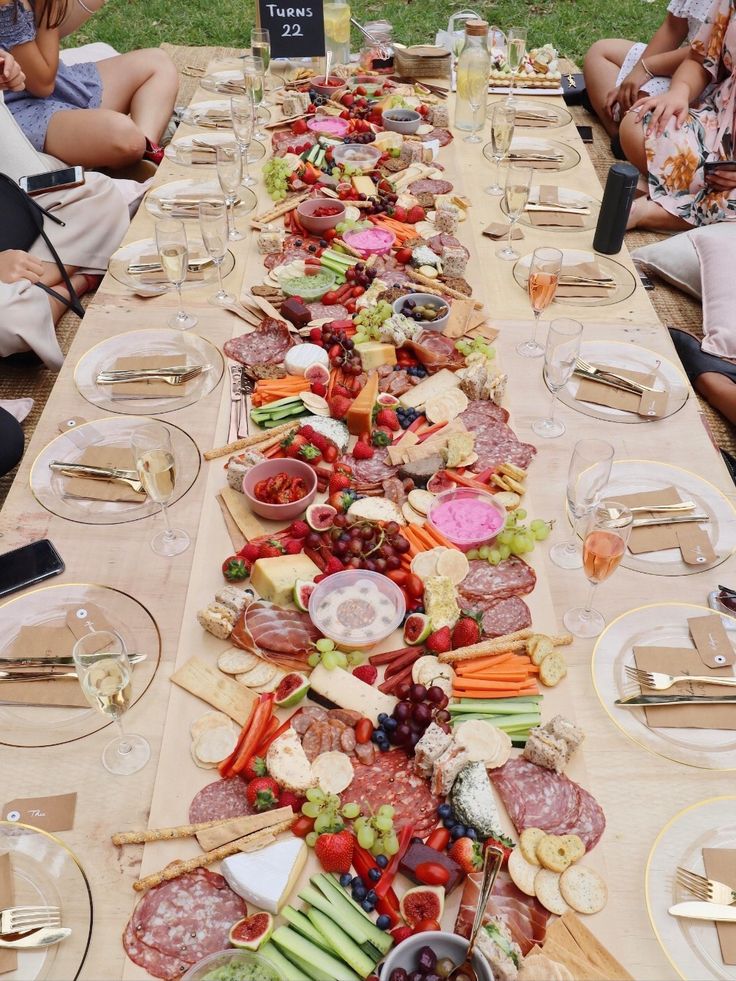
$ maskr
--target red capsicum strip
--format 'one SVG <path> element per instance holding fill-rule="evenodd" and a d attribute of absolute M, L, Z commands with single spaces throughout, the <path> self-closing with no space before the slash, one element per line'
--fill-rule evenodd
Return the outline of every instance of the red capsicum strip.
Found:
<path fill-rule="evenodd" d="M 249 718 L 244 727 L 239 744 L 231 755 L 219 765 L 218 770 L 222 777 L 232 777 L 241 772 L 246 766 L 256 747 L 262 738 L 271 717 L 271 708 L 274 697 L 273 693 L 262 693 L 253 713 Z"/>
<path fill-rule="evenodd" d="M 354 848 L 352 864 L 364 882 L 370 882 L 368 874 L 371 869 L 376 868 L 380 869 L 371 853 L 356 844 Z M 390 917 L 392 927 L 400 922 L 399 901 L 393 889 L 389 888 L 385 896 L 379 898 L 376 905 L 377 912 Z M 382 870 L 382 876 L 386 873 Z"/>
<path fill-rule="evenodd" d="M 413 823 L 403 826 L 399 833 L 399 848 L 382 874 L 381 878 L 375 886 L 374 890 L 379 899 L 385 898 L 398 872 L 400 862 L 408 847 L 413 833 L 414 827 Z"/>

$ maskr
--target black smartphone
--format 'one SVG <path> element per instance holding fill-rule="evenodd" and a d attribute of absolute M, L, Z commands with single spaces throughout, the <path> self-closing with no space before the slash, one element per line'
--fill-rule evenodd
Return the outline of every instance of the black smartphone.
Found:
<path fill-rule="evenodd" d="M 54 546 L 47 538 L 0 555 L 0 597 L 60 574 L 65 570 L 65 565 Z"/>
<path fill-rule="evenodd" d="M 592 126 L 584 125 L 577 125 L 576 128 L 583 143 L 589 144 L 593 144 L 593 133 Z"/>
<path fill-rule="evenodd" d="M 720 171 L 732 172 L 736 171 L 736 160 L 727 160 L 710 161 L 706 161 L 704 164 L 704 173 L 706 178 L 711 175 Z"/>
<path fill-rule="evenodd" d="M 85 183 L 84 170 L 80 165 L 30 176 L 21 177 L 18 182 L 19 186 L 31 196 L 54 190 L 59 190 L 78 186 Z"/>

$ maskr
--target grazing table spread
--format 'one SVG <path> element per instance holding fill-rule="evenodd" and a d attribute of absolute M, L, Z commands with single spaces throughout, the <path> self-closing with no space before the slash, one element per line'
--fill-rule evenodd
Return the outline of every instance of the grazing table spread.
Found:
<path fill-rule="evenodd" d="M 201 454 L 226 443 L 231 413 L 229 373 L 218 352 L 235 355 L 247 368 L 254 361 L 251 324 L 206 302 L 215 288 L 211 281 L 189 284 L 184 294 L 186 310 L 199 318 L 195 328 L 180 337 L 213 366 L 198 397 L 150 414 L 168 425 L 177 461 L 177 491 L 171 506 L 173 523 L 189 533 L 194 547 L 171 559 L 151 552 L 152 508 L 133 515 L 124 509 L 84 505 L 82 495 L 61 494 L 47 476 L 48 462 L 96 444 L 127 443 L 146 410 L 130 398 L 126 415 L 86 379 L 90 351 L 104 352 L 111 339 L 123 334 L 127 347 L 114 349 L 121 356 L 156 353 L 156 339 L 176 305 L 172 293 L 142 298 L 110 272 L 81 325 L 0 518 L 0 539 L 3 551 L 49 536 L 66 562 L 66 573 L 51 585 L 22 592 L 0 606 L 0 619 L 8 636 L 21 625 L 43 627 L 53 620 L 52 610 L 96 606 L 112 624 L 126 630 L 148 657 L 134 672 L 133 702 L 125 724 L 147 738 L 152 748 L 151 762 L 133 776 L 112 776 L 98 761 L 109 734 L 98 715 L 47 704 L 31 708 L 4 700 L 0 706 L 0 757 L 8 801 L 75 792 L 77 797 L 74 827 L 61 836 L 77 857 L 90 882 L 93 923 L 83 889 L 80 897 L 66 896 L 63 882 L 59 887 L 65 925 L 91 936 L 80 978 L 176 977 L 213 948 L 212 932 L 226 945 L 229 925 L 258 909 L 274 912 L 288 902 L 290 927 L 284 935 L 283 916 L 270 947 L 283 972 L 283 956 L 291 957 L 293 977 L 340 977 L 332 965 L 343 936 L 325 946 L 332 951 L 322 974 L 308 971 L 315 944 L 304 946 L 299 937 L 325 938 L 337 922 L 357 940 L 343 960 L 344 978 L 365 977 L 392 945 L 391 935 L 366 926 L 362 914 L 349 906 L 349 893 L 360 903 L 366 892 L 320 874 L 339 867 L 317 861 L 320 849 L 307 848 L 287 830 L 291 817 L 285 794 L 278 810 L 259 813 L 253 803 L 236 834 L 251 838 L 240 854 L 227 847 L 234 838 L 219 827 L 200 829 L 199 845 L 193 835 L 142 842 L 134 835 L 130 843 L 113 845 L 111 835 L 131 830 L 169 828 L 242 816 L 245 785 L 240 775 L 218 783 L 218 769 L 202 767 L 203 759 L 220 760 L 217 750 L 203 748 L 220 738 L 230 754 L 241 725 L 246 724 L 236 759 L 268 744 L 267 766 L 293 801 L 316 782 L 322 790 L 305 816 L 319 820 L 330 794 L 341 795 L 345 824 L 359 817 L 356 802 L 377 810 L 358 836 L 366 845 L 353 854 L 353 869 L 369 883 L 379 883 L 393 871 L 393 842 L 386 862 L 374 862 L 370 844 L 391 839 L 393 817 L 399 846 L 407 846 L 400 826 L 411 820 L 414 834 L 424 838 L 452 812 L 452 820 L 489 837 L 491 830 L 520 840 L 498 882 L 488 912 L 501 918 L 503 936 L 491 953 L 498 978 L 506 976 L 509 942 L 520 944 L 525 955 L 536 942 L 552 960 L 572 964 L 570 976 L 658 978 L 679 976 L 732 978 L 734 969 L 723 964 L 729 938 L 717 940 L 715 926 L 707 921 L 686 932 L 666 913 L 669 905 L 693 898 L 674 883 L 675 866 L 682 864 L 717 879 L 731 874 L 716 850 L 735 847 L 731 772 L 736 764 L 728 730 L 736 729 L 730 706 L 722 706 L 722 728 L 710 730 L 701 718 L 676 716 L 686 708 L 669 706 L 669 728 L 656 725 L 655 712 L 618 708 L 612 703 L 630 693 L 625 666 L 662 671 L 668 650 L 685 647 L 701 670 L 696 672 L 680 658 L 676 672 L 730 674 L 732 658 L 708 663 L 694 620 L 708 616 L 708 594 L 722 584 L 728 585 L 734 568 L 734 490 L 718 454 L 703 429 L 695 399 L 679 369 L 666 329 L 659 323 L 625 249 L 615 257 L 617 283 L 630 283 L 630 294 L 615 303 L 577 302 L 573 295 L 558 299 L 546 316 L 570 317 L 583 323 L 581 355 L 590 362 L 653 373 L 670 389 L 669 411 L 653 421 L 594 400 L 578 401 L 575 380 L 561 390 L 558 412 L 567 430 L 558 440 L 535 439 L 530 424 L 547 413 L 550 395 L 542 375 L 542 362 L 519 357 L 514 349 L 532 330 L 523 266 L 496 259 L 497 243 L 482 233 L 489 223 L 507 221 L 497 199 L 483 192 L 492 170 L 480 146 L 467 145 L 457 135 L 440 148 L 436 158 L 442 174 L 425 177 L 435 163 L 420 164 L 416 195 L 429 194 L 427 211 L 438 193 L 463 198 L 452 214 L 463 216 L 454 235 L 470 253 L 466 271 L 459 277 L 472 287 L 472 302 L 464 302 L 465 328 L 472 323 L 468 365 L 453 341 L 439 352 L 442 366 L 457 359 L 466 376 L 461 387 L 446 367 L 437 371 L 437 335 L 426 331 L 414 348 L 419 354 L 397 398 L 435 386 L 422 398 L 405 400 L 400 408 L 428 406 L 429 422 L 453 424 L 462 417 L 457 443 L 446 440 L 440 449 L 449 455 L 435 469 L 460 473 L 459 481 L 441 480 L 424 489 L 418 475 L 411 493 L 396 480 L 389 493 L 383 479 L 396 473 L 384 447 L 342 454 L 362 495 L 350 513 L 362 521 L 383 522 L 384 535 L 410 543 L 395 552 L 401 558 L 399 586 L 391 595 L 371 582 L 370 567 L 356 574 L 358 585 L 344 587 L 357 612 L 418 601 L 424 587 L 424 608 L 408 617 L 402 638 L 401 627 L 377 640 L 361 633 L 373 620 L 363 620 L 358 628 L 340 621 L 348 635 L 336 648 L 352 651 L 368 640 L 367 658 L 378 655 L 379 668 L 399 675 L 406 686 L 428 680 L 417 697 L 423 728 L 412 730 L 420 744 L 412 765 L 401 744 L 388 749 L 388 738 L 405 719 L 393 713 L 395 698 L 357 683 L 335 657 L 335 644 L 311 645 L 321 634 L 292 601 L 296 598 L 335 641 L 335 594 L 328 575 L 312 592 L 311 579 L 325 571 L 325 551 L 320 541 L 304 555 L 301 540 L 293 555 L 281 556 L 279 548 L 246 557 L 252 576 L 234 587 L 253 588 L 261 597 L 240 613 L 246 598 L 222 583 L 221 562 L 246 540 L 288 526 L 255 517 L 224 473 L 227 454 L 207 462 Z M 708 513 L 710 536 L 701 565 L 687 559 L 692 542 L 676 538 L 654 549 L 641 540 L 641 533 L 673 529 L 638 529 L 619 570 L 596 600 L 609 625 L 597 641 L 565 636 L 562 614 L 582 601 L 588 585 L 581 569 L 562 570 L 548 560 L 549 547 L 572 536 L 566 509 L 567 466 L 576 440 L 607 440 L 616 450 L 606 497 L 616 499 L 653 492 L 691 498 Z M 399 874 L 394 883 L 399 896 L 416 886 L 415 906 L 407 899 L 400 910 L 408 922 L 439 920 L 443 929 L 469 934 L 478 883 L 470 878 L 451 891 L 446 868 L 457 882 L 464 877 L 466 858 L 456 851 L 460 865 L 441 854 L 423 880 L 413 863 L 413 880 Z M 518 549 L 511 535 L 508 541 L 516 555 L 471 551 L 469 563 L 447 538 L 461 534 L 458 515 L 440 515 L 436 492 L 451 490 L 456 501 L 464 486 L 474 502 L 471 533 L 486 508 L 485 520 L 498 521 L 495 531 L 521 506 L 518 526 L 530 525 Z M 542 173 L 545 182 L 598 201 L 602 192 L 571 120 L 555 130 L 524 130 L 543 139 L 551 135 L 581 159 L 571 169 Z M 246 319 L 253 320 L 253 287 L 264 284 L 266 256 L 257 248 L 258 231 L 249 229 L 245 239 L 228 243 L 233 263 L 224 285 L 249 305 Z M 522 221 L 523 238 L 514 242 L 523 257 L 539 246 L 553 245 L 573 252 L 573 263 L 592 250 L 593 229 L 535 227 Z M 389 376 L 378 359 L 376 373 L 360 375 L 351 433 L 356 436 L 374 409 L 379 375 L 383 394 L 391 395 Z M 193 870 L 170 880 L 158 874 L 169 864 L 225 845 L 227 884 L 212 871 Z M 457 621 L 456 590 L 458 585 L 460 604 L 481 614 L 485 637 L 480 652 L 463 650 L 479 639 L 474 620 L 466 624 L 469 639 L 442 646 L 441 627 Z M 117 268 L 157 248 L 135 244 L 154 238 L 154 215 L 145 202 L 132 224 Z M 316 697 L 275 707 L 266 689 L 295 671 L 310 675 Z M 181 920 L 186 935 L 187 916 L 201 918 L 199 938 L 179 964 L 170 923 Z M 266 350 L 277 363 L 295 336 L 272 322 L 261 338 L 260 358 Z M 273 206 L 259 178 L 250 214 L 245 193 L 236 222 L 241 230 Z M 148 203 L 162 186 L 200 173 L 167 157 L 159 169 Z M 312 504 L 299 535 L 329 532 L 336 511 Z M 427 724 L 451 692 L 462 707 L 452 715 L 467 718 L 447 733 L 448 725 Z M 396 398 L 384 400 L 374 421 L 397 445 Z M 325 428 L 324 401 L 311 387 L 314 429 L 342 440 L 344 428 Z M 497 728 L 486 721 L 500 702 L 523 715 L 517 724 Z M 42 976 L 59 980 L 71 976 L 68 962 L 60 955 L 47 963 Z M 407 455 L 399 464 L 417 472 L 426 454 L 411 454 L 412 438 L 403 442 Z M 260 483 L 251 488 L 255 500 L 268 507 L 278 489 Z M 397 917 L 389 888 L 376 888 L 382 903 L 376 910 Z M 431 305 L 434 276 L 419 275 L 416 290 L 430 289 L 418 303 Z M 505 393 L 494 387 L 501 409 L 483 393 L 484 385 L 499 386 L 498 373 L 506 374 Z M 272 400 L 263 375 L 254 388 L 261 409 Z M 296 711 L 292 726 L 276 733 L 268 726 L 272 708 L 280 726 Z M 503 493 L 495 511 L 475 490 Z M 183 123 L 176 138 L 212 132 Z M 387 723 L 365 742 L 364 716 L 375 724 Z M 271 476 L 286 468 L 287 458 L 271 457 Z M 215 707 L 231 718 L 197 722 Z M 437 902 L 437 882 L 448 886 L 445 906 Z M 481 385 L 473 391 L 472 366 L 482 367 Z M 247 476 L 253 459 L 238 462 L 232 469 Z M 251 166 L 255 176 L 271 156 L 271 149 Z M 500 486 L 480 483 L 492 471 L 502 477 Z M 192 105 L 211 99 L 211 93 L 198 89 Z M 427 687 L 438 693 L 434 706 L 423 700 Z M 530 728 L 541 722 L 521 755 L 519 751 Z M 718 694 L 716 686 L 705 683 L 696 693 Z M 254 861 L 267 854 L 277 855 L 272 866 Z M 467 432 L 475 433 L 475 448 L 461 442 Z M 557 96 L 546 96 L 545 106 L 563 106 Z M 570 936 L 577 938 L 578 955 L 570 955 Z M 428 423 L 419 423 L 420 433 L 437 434 Z M 0 852 L 5 851 L 9 825 L 5 822 Z M 492 342 L 496 358 L 487 362 L 485 351 Z M 253 417 L 260 422 L 278 422 L 266 413 Z M 434 246 L 458 250 L 455 242 L 447 240 Z M 422 675 L 415 653 L 421 654 L 428 672 Z M 499 668 L 498 659 L 511 650 L 505 669 Z M 407 580 L 409 560 L 418 591 Z M 379 654 L 398 650 L 395 663 Z M 300 250 L 292 230 L 288 248 Z M 450 805 L 435 811 L 451 790 Z M 246 680 L 253 667 L 266 673 Z M 275 122 L 282 112 L 277 106 L 270 111 Z M 437 387 L 435 380 L 449 376 L 446 386 Z M 441 234 L 441 219 L 435 218 L 435 235 Z M 562 846 L 565 855 L 546 856 Z M 210 181 L 216 181 L 214 168 L 207 168 Z M 212 696 L 215 675 L 219 694 Z M 238 873 L 239 859 L 248 871 Z M 386 521 L 399 526 L 386 531 Z M 512 635 L 497 643 L 492 637 Z M 344 320 L 346 314 L 325 313 Z"/>

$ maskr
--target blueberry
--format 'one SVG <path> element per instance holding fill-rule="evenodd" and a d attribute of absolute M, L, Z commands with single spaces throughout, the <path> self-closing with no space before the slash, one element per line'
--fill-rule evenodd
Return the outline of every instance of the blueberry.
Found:
<path fill-rule="evenodd" d="M 371 888 L 367 893 L 365 898 L 372 903 L 376 903 L 378 898 L 376 892 Z"/>
<path fill-rule="evenodd" d="M 371 739 L 375 744 L 379 744 L 383 735 L 382 729 L 374 729 L 372 734 Z"/>
<path fill-rule="evenodd" d="M 352 892 L 353 899 L 357 902 L 362 902 L 366 897 L 367 892 L 363 884 L 361 884 L 353 887 Z"/>
<path fill-rule="evenodd" d="M 389 717 L 387 713 L 378 713 L 377 720 L 379 724 L 380 725 L 384 725 L 383 724 Z"/>
<path fill-rule="evenodd" d="M 451 830 L 455 825 L 455 818 L 451 815 L 445 818 L 444 818 L 442 823 L 444 827 Z"/>
<path fill-rule="evenodd" d="M 389 861 L 386 855 L 380 854 L 382 855 L 377 856 L 375 860 L 377 865 L 381 868 L 387 867 Z"/>
<path fill-rule="evenodd" d="M 475 828 L 469 827 L 466 830 L 465 836 L 469 838 L 474 841 L 478 839 L 478 834 Z"/>
<path fill-rule="evenodd" d="M 437 807 L 437 813 L 440 818 L 444 818 L 449 817 L 452 813 L 452 809 L 451 805 L 447 803 L 443 803 Z"/>
<path fill-rule="evenodd" d="M 458 823 L 453 825 L 450 829 L 451 833 L 451 839 L 456 840 L 465 836 L 466 832 L 466 827 L 462 824 Z"/>
<path fill-rule="evenodd" d="M 369 879 L 373 882 L 377 882 L 381 877 L 381 872 L 379 868 L 373 868 L 369 870 L 368 875 Z"/>
<path fill-rule="evenodd" d="M 346 888 L 352 884 L 353 880 L 349 873 L 346 873 L 341 875 L 339 880 L 341 887 Z"/>
<path fill-rule="evenodd" d="M 351 884 L 355 887 L 359 886 L 362 887 L 363 883 L 362 878 L 358 875 L 351 878 Z"/>
<path fill-rule="evenodd" d="M 398 724 L 397 720 L 390 717 L 386 721 L 384 725 L 384 729 L 389 732 L 395 730 Z"/>
<path fill-rule="evenodd" d="M 375 906 L 374 903 L 365 898 L 360 902 L 361 908 L 366 912 L 372 912 Z"/>
<path fill-rule="evenodd" d="M 383 914 L 378 917 L 376 921 L 376 925 L 379 929 L 383 930 L 387 930 L 391 925 L 391 917 L 385 914 Z"/>

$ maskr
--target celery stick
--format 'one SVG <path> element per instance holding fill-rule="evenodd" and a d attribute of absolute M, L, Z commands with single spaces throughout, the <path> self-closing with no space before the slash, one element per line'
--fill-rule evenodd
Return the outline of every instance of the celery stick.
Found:
<path fill-rule="evenodd" d="M 535 697 L 531 698 L 495 699 L 474 699 L 447 706 L 451 714 L 480 713 L 494 715 L 507 715 L 525 713 L 536 708 L 540 698 Z"/>

